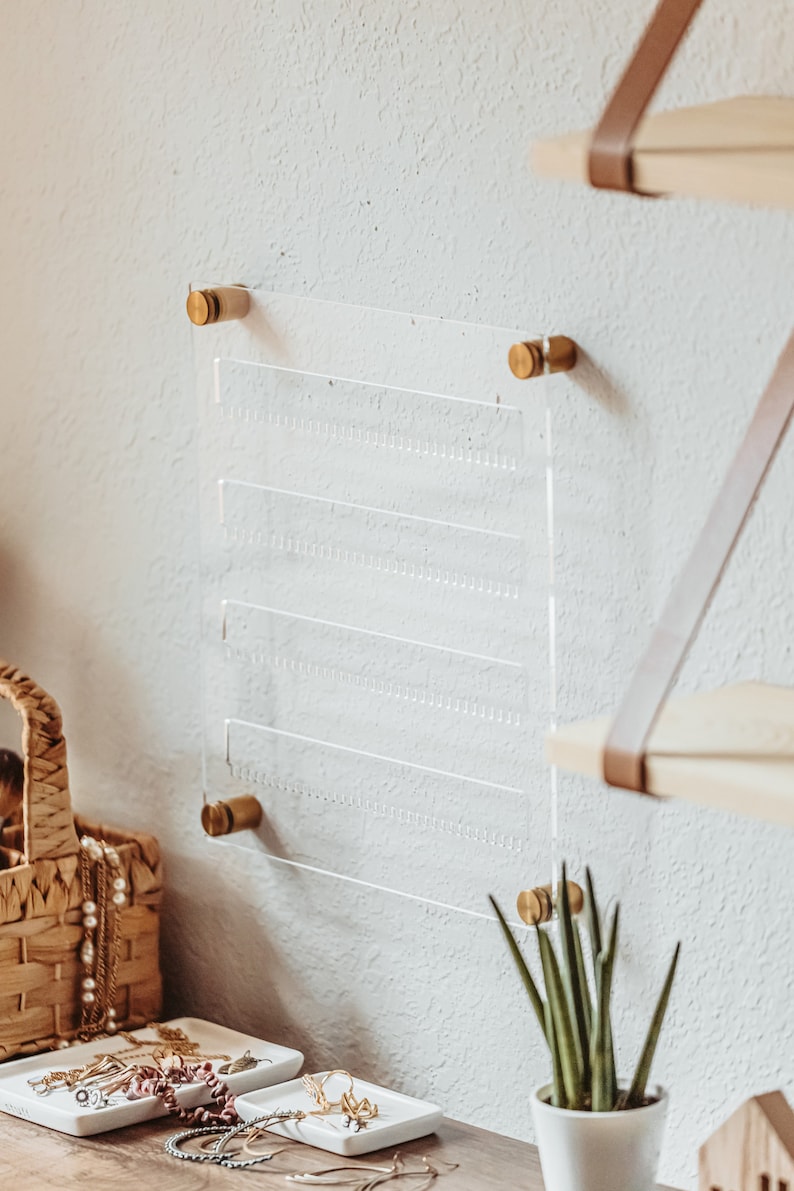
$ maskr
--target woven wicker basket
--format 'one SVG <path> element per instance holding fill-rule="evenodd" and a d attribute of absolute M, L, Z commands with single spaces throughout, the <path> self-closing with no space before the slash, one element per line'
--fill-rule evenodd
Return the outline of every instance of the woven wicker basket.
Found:
<path fill-rule="evenodd" d="M 72 815 L 60 711 L 55 701 L 24 674 L 0 660 L 0 696 L 7 698 L 21 715 L 24 764 L 23 824 L 0 830 L 0 1059 L 47 1049 L 78 1034 L 81 1022 L 81 978 L 86 974 L 78 956 L 83 938 L 79 835 L 88 834 L 115 847 L 128 888 L 128 902 L 120 912 L 121 936 L 115 1004 L 118 1026 L 140 1025 L 160 1016 L 161 984 L 159 965 L 159 909 L 161 877 L 159 846 L 154 838 L 91 823 Z"/>

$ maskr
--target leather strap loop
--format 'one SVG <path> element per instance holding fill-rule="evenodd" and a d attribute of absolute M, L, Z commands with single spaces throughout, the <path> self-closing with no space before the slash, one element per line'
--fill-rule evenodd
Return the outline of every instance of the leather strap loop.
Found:
<path fill-rule="evenodd" d="M 668 600 L 647 649 L 635 673 L 608 736 L 603 758 L 603 774 L 607 784 L 646 793 L 645 752 L 648 739 L 709 607 L 794 412 L 794 337 L 792 333 L 753 417 L 706 522 Z"/>
<path fill-rule="evenodd" d="M 589 179 L 594 187 L 634 192 L 632 153 L 634 133 L 702 0 L 661 0 L 593 135 L 589 157 Z"/>

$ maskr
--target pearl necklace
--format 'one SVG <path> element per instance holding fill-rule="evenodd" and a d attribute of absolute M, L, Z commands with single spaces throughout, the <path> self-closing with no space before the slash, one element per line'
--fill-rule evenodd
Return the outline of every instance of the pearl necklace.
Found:
<path fill-rule="evenodd" d="M 127 903 L 127 883 L 122 873 L 120 858 L 116 848 L 85 834 L 80 841 L 80 866 L 82 893 L 83 939 L 80 950 L 80 960 L 86 973 L 81 982 L 81 1021 L 78 1037 L 85 1041 L 100 1033 L 114 1033 L 117 1027 L 115 1002 L 121 941 L 121 912 Z"/>

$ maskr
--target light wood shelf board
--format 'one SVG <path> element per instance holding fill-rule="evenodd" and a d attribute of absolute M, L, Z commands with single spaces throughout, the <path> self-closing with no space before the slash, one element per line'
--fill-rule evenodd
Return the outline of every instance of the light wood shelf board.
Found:
<path fill-rule="evenodd" d="M 652 114 L 640 122 L 635 141 L 634 176 L 637 189 L 650 194 L 674 194 L 794 209 L 794 98 L 752 96 L 718 101 L 713 103 Z M 532 165 L 537 174 L 588 183 L 587 161 L 591 132 L 578 132 L 535 143 L 532 150 Z"/>
<path fill-rule="evenodd" d="M 649 791 L 659 796 L 684 799 L 699 804 L 794 827 L 794 689 L 750 682 L 721 688 L 716 691 L 669 700 L 649 740 L 646 767 Z M 602 776 L 602 753 L 611 721 L 610 716 L 563 726 L 546 737 L 546 754 L 548 762 L 570 771 L 598 778 Z"/>

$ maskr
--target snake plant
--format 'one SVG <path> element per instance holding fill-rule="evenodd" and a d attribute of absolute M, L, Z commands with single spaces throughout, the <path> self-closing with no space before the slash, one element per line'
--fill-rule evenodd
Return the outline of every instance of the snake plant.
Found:
<path fill-rule="evenodd" d="M 597 1112 L 631 1109 L 646 1104 L 646 1088 L 678 961 L 680 942 L 676 947 L 629 1087 L 618 1088 L 612 1030 L 611 1002 L 618 933 L 620 906 L 616 905 L 605 931 L 588 868 L 586 872 L 585 916 L 592 960 L 592 977 L 589 981 L 578 919 L 571 912 L 565 864 L 556 908 L 559 921 L 559 946 L 556 950 L 546 930 L 536 927 L 545 996 L 540 990 L 494 897 L 490 898 L 550 1052 L 552 1064 L 552 1104 L 557 1107 Z"/>

